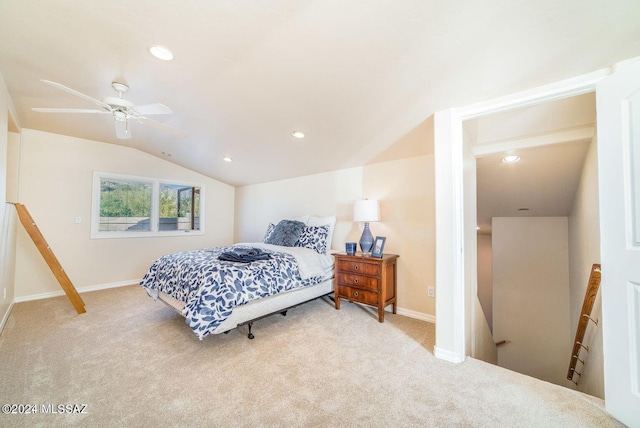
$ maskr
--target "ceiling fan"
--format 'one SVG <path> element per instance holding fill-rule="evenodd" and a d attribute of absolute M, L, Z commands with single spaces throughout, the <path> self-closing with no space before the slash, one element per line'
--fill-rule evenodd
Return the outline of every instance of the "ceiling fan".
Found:
<path fill-rule="evenodd" d="M 130 139 L 132 135 L 129 127 L 130 119 L 142 124 L 151 126 L 181 137 L 187 136 L 187 132 L 181 130 L 168 125 L 146 117 L 150 115 L 173 114 L 172 110 L 164 104 L 156 103 L 136 106 L 131 102 L 121 97 L 130 88 L 125 84 L 117 82 L 112 82 L 113 89 L 118 93 L 118 97 L 105 97 L 101 101 L 58 83 L 51 81 L 42 79 L 41 81 L 52 86 L 84 99 L 92 102 L 102 108 L 102 110 L 94 109 L 47 108 L 32 108 L 33 111 L 48 113 L 76 113 L 109 114 L 113 115 L 116 134 L 117 139 Z"/>

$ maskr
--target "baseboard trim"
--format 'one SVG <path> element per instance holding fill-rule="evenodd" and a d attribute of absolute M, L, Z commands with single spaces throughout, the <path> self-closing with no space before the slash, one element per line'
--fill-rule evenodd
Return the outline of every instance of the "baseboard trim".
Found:
<path fill-rule="evenodd" d="M 82 287 L 78 287 L 77 292 L 82 293 L 96 291 L 106 289 L 121 287 L 140 283 L 142 279 L 135 279 L 133 280 L 123 281 Z M 14 298 L 14 303 L 24 302 L 52 298 L 66 295 L 61 289 L 60 291 L 50 292 L 18 297 Z M 436 320 L 435 316 L 411 310 L 401 308 L 397 308 L 397 314 L 409 317 L 415 319 L 435 324 Z M 0 326 L 0 332 L 4 323 L 4 319 L 3 322 Z M 8 316 L 8 312 L 5 318 L 5 320 Z"/>
<path fill-rule="evenodd" d="M 434 324 L 437 322 L 435 316 L 419 312 L 401 308 L 397 308 L 397 314 L 409 317 L 410 318 L 416 319 Z"/>
<path fill-rule="evenodd" d="M 447 350 L 442 349 L 435 346 L 434 349 L 434 355 L 436 358 L 444 360 L 453 363 L 458 364 L 464 362 L 465 357 L 457 353 Z"/>
<path fill-rule="evenodd" d="M 11 302 L 0 323 L 0 336 L 2 333 L 7 320 L 14 306 L 15 302 Z"/>
<path fill-rule="evenodd" d="M 140 284 L 141 279 L 135 279 L 124 281 L 81 287 L 77 288 L 78 293 L 83 293 L 119 287 L 137 284 Z M 66 295 L 64 291 L 60 290 L 61 291 L 50 292 L 23 296 L 14 298 L 15 303 L 39 300 L 57 297 Z"/>

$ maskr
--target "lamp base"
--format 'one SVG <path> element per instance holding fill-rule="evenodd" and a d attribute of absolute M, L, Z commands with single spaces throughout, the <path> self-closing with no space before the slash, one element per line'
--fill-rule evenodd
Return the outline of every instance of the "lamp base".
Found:
<path fill-rule="evenodd" d="M 368 222 L 365 222 L 363 232 L 359 242 L 361 250 L 364 256 L 371 256 L 371 251 L 373 247 L 373 237 L 370 230 Z"/>

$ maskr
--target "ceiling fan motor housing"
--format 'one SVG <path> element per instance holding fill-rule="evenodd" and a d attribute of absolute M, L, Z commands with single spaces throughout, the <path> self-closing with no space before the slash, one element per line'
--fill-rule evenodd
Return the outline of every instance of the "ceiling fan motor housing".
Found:
<path fill-rule="evenodd" d="M 130 109 L 134 107 L 134 104 L 126 99 L 114 97 L 106 97 L 102 99 L 102 102 L 109 105 L 115 109 L 119 108 L 126 109 Z"/>

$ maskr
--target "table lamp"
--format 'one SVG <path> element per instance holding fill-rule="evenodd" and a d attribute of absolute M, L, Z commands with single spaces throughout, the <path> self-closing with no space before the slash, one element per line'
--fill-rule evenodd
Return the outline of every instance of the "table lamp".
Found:
<path fill-rule="evenodd" d="M 379 204 L 378 200 L 370 200 L 366 199 L 364 200 L 356 201 L 354 204 L 354 213 L 353 220 L 357 222 L 364 222 L 364 229 L 359 242 L 363 255 L 370 255 L 373 245 L 373 238 L 369 226 L 369 222 L 380 221 Z"/>

